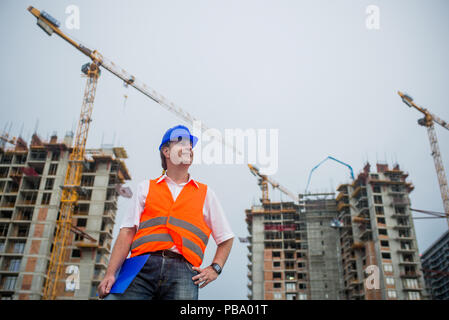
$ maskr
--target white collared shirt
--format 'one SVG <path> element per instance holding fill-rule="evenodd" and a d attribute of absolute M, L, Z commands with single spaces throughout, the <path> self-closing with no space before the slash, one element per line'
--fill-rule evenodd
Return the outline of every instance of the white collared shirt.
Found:
<path fill-rule="evenodd" d="M 214 191 L 207 185 L 207 191 L 203 208 L 203 214 L 206 223 L 211 230 L 211 233 L 217 245 L 225 241 L 234 237 L 234 235 L 231 229 L 222 207 Z M 149 180 L 145 180 L 138 185 L 137 192 L 134 193 L 131 205 L 123 220 L 120 228 L 127 227 L 131 227 L 135 226 L 137 231 L 140 221 L 141 213 L 144 211 L 145 203 L 148 193 L 150 185 Z M 189 173 L 189 182 L 178 184 L 165 174 L 156 182 L 159 182 L 165 179 L 165 180 L 170 190 L 175 201 L 184 186 L 189 183 L 194 183 L 198 186 L 195 180 L 194 181 Z M 179 253 L 179 252 L 175 246 L 170 249 Z"/>

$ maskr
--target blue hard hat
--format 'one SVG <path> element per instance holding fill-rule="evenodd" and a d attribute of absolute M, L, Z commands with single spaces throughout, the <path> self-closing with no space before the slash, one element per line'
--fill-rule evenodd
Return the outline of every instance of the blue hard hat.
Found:
<path fill-rule="evenodd" d="M 198 138 L 197 137 L 192 135 L 187 127 L 182 125 L 177 125 L 167 130 L 164 135 L 162 139 L 162 141 L 159 147 L 159 151 L 166 142 L 173 141 L 179 141 L 178 138 L 181 137 L 188 137 L 192 143 L 192 149 L 196 144 L 198 140 Z"/>

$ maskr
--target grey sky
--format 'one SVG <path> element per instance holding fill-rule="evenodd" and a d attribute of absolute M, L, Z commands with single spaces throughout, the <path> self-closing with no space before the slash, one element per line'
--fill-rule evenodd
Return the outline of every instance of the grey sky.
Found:
<path fill-rule="evenodd" d="M 65 31 L 65 7 L 75 3 L 80 9 L 80 30 L 68 30 L 72 36 L 106 56 L 208 125 L 223 132 L 227 128 L 279 128 L 279 169 L 273 178 L 294 192 L 303 192 L 311 169 L 329 154 L 351 165 L 357 175 L 368 159 L 374 169 L 376 161 L 398 162 L 415 186 L 411 199 L 413 207 L 442 212 L 443 208 L 426 130 L 415 122 L 421 115 L 405 106 L 397 94 L 398 90 L 408 92 L 417 103 L 448 121 L 449 111 L 446 101 L 449 81 L 449 1 L 373 1 L 358 0 L 348 1 L 234 1 L 32 1 L 2 0 L 0 4 L 0 25 L 2 32 L 0 104 L 0 129 L 12 121 L 12 134 L 17 136 L 23 124 L 23 137 L 29 138 L 39 119 L 38 131 L 44 139 L 55 130 L 60 138 L 77 123 L 85 82 L 79 69 L 88 59 L 57 36 L 49 37 L 36 26 L 36 19 L 25 10 L 30 5 L 48 12 L 60 20 Z M 141 180 L 158 177 L 162 171 L 157 148 L 166 129 L 182 121 L 132 88 L 126 89 L 116 77 L 103 70 L 98 86 L 88 146 L 94 148 L 103 143 L 120 142 L 128 152 L 127 164 L 133 179 L 129 184 L 134 189 Z M 199 165 L 191 168 L 192 175 L 215 189 L 237 237 L 248 235 L 243 211 L 261 196 L 257 181 L 245 165 Z M 218 280 L 200 291 L 200 299 L 247 299 L 247 247 L 236 241 L 223 273 Z M 349 181 L 349 170 L 329 160 L 314 172 L 310 188 L 314 191 L 334 191 L 338 184 Z M 414 220 L 421 253 L 448 228 L 445 220 Z M 365 25 L 367 5 L 377 5 L 380 9 L 380 30 L 368 30 Z M 445 167 L 449 170 L 449 132 L 437 126 L 436 130 Z M 129 207 L 129 200 L 120 199 L 117 225 Z M 271 200 L 289 200 L 278 192 L 270 190 Z M 211 261 L 215 248 L 212 244 L 207 250 L 205 265 Z M 123 94 L 129 95 L 124 109 Z"/>

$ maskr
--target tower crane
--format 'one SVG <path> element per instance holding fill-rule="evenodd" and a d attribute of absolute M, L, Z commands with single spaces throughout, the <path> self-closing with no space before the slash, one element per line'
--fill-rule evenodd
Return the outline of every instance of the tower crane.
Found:
<path fill-rule="evenodd" d="M 441 156 L 437 138 L 434 126 L 434 122 L 435 122 L 444 128 L 449 130 L 449 125 L 448 123 L 432 113 L 428 110 L 415 104 L 410 96 L 399 91 L 398 92 L 402 100 L 407 106 L 412 107 L 421 112 L 425 116 L 418 120 L 418 124 L 427 128 L 428 135 L 430 144 L 435 167 L 438 179 L 440 190 L 441 195 L 443 202 L 444 211 L 449 225 L 449 193 L 448 184 Z"/>
<path fill-rule="evenodd" d="M 71 154 L 64 183 L 61 201 L 61 208 L 48 271 L 44 289 L 43 299 L 56 299 L 56 286 L 60 280 L 62 267 L 65 260 L 66 248 L 69 242 L 69 229 L 74 206 L 77 200 L 81 176 L 82 164 L 91 117 L 97 82 L 100 72 L 100 67 L 105 69 L 123 81 L 126 86 L 131 86 L 186 122 L 192 125 L 199 124 L 202 132 L 209 133 L 208 127 L 180 107 L 171 102 L 153 89 L 101 54 L 97 50 L 93 50 L 76 41 L 60 30 L 60 23 L 48 13 L 29 6 L 27 10 L 37 19 L 37 25 L 50 36 L 54 33 L 92 60 L 92 62 L 83 66 L 82 71 L 87 75 L 87 82 L 75 141 L 75 145 Z M 236 154 L 243 154 L 235 145 L 226 141 L 220 137 L 213 136 L 225 146 L 232 148 Z"/>
<path fill-rule="evenodd" d="M 258 177 L 259 177 L 259 185 L 261 186 L 262 194 L 262 203 L 265 204 L 270 202 L 268 192 L 268 183 L 272 185 L 273 188 L 277 188 L 278 189 L 289 197 L 296 202 L 298 202 L 300 197 L 287 189 L 271 178 L 266 175 L 262 174 L 256 166 L 251 164 L 247 164 L 252 174 Z"/>
<path fill-rule="evenodd" d="M 58 284 L 66 257 L 68 251 L 67 247 L 70 242 L 70 232 L 73 228 L 72 223 L 72 217 L 75 205 L 78 199 L 81 184 L 82 170 L 88 133 L 90 124 L 97 83 L 100 71 L 96 63 L 90 63 L 83 66 L 82 71 L 85 72 L 87 79 L 81 111 L 79 119 L 73 148 L 70 154 L 62 191 L 61 200 L 61 206 L 56 225 L 56 233 L 54 239 L 50 260 L 44 287 L 43 298 L 52 300 L 56 298 Z"/>

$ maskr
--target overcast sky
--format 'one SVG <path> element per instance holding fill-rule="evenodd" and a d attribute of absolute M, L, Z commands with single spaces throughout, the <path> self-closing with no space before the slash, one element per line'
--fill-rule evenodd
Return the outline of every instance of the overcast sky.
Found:
<path fill-rule="evenodd" d="M 26 10 L 29 5 L 48 12 L 63 23 L 61 28 L 90 48 L 95 49 L 211 127 L 223 133 L 225 129 L 279 129 L 279 167 L 273 178 L 295 193 L 303 192 L 311 169 L 329 155 L 348 163 L 358 174 L 368 160 L 374 170 L 376 161 L 399 164 L 416 188 L 410 195 L 413 208 L 444 212 L 426 129 L 417 124 L 420 114 L 406 106 L 397 94 L 398 90 L 408 92 L 417 104 L 427 108 L 443 119 L 449 120 L 447 97 L 449 82 L 449 2 L 445 0 L 413 1 L 318 0 L 310 1 L 262 0 L 196 1 L 79 1 L 1 0 L 0 5 L 0 25 L 2 33 L 0 96 L 0 131 L 12 122 L 11 134 L 29 139 L 37 125 L 39 135 L 46 139 L 55 131 L 61 140 L 67 131 L 75 129 L 82 101 L 85 79 L 81 77 L 80 67 L 89 60 L 57 36 L 48 37 L 36 24 L 36 19 Z M 158 147 L 165 129 L 184 122 L 131 87 L 125 88 L 119 79 L 103 70 L 98 86 L 87 147 L 97 148 L 104 144 L 123 145 L 129 154 L 127 165 L 133 178 L 128 185 L 135 191 L 138 182 L 161 175 Z M 191 166 L 191 176 L 215 189 L 235 234 L 242 237 L 247 235 L 244 210 L 257 202 L 261 195 L 257 180 L 244 165 L 202 165 Z M 235 241 L 229 259 L 217 281 L 200 290 L 200 299 L 247 299 L 247 245 Z M 333 192 L 340 183 L 350 182 L 349 169 L 335 162 L 328 161 L 313 173 L 309 190 L 317 192 Z M 414 220 L 421 253 L 449 228 L 446 220 Z M 449 170 L 449 131 L 435 126 L 445 167 Z M 68 30 L 66 8 L 73 3 L 80 9 L 80 28 Z M 379 29 L 368 29 L 366 8 L 370 5 L 379 7 Z M 115 233 L 130 204 L 129 200 L 120 198 Z M 211 240 L 203 265 L 211 263 L 215 248 Z M 272 201 L 289 200 L 286 196 L 270 189 Z M 124 94 L 129 97 L 124 107 Z"/>

